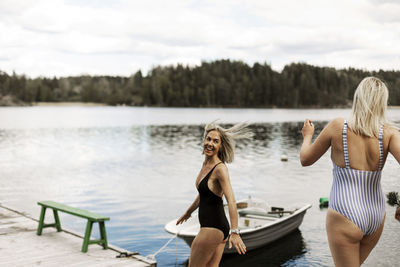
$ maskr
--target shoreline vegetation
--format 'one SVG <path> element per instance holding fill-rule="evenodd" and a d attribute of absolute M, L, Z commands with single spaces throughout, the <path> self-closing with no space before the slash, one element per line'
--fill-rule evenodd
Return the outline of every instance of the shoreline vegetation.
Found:
<path fill-rule="evenodd" d="M 182 65 L 170 66 L 158 66 L 151 69 L 144 77 L 140 70 L 130 76 L 93 76 L 85 75 L 54 78 L 42 77 L 30 78 L 25 75 L 18 75 L 14 72 L 10 75 L 5 72 L 0 71 L 0 106 L 44 106 L 49 105 L 66 106 L 77 105 L 82 106 L 113 105 L 161 107 L 270 108 L 350 108 L 354 92 L 359 82 L 366 76 L 375 76 L 383 80 L 389 88 L 389 105 L 394 106 L 400 106 L 400 71 L 369 71 L 351 68 L 345 69 L 337 69 L 329 67 L 320 67 L 302 63 L 293 63 L 285 66 L 281 72 L 274 71 L 267 63 L 255 63 L 251 66 L 241 61 L 217 60 L 210 62 L 202 62 L 200 66 L 191 67 Z"/>
<path fill-rule="evenodd" d="M 95 103 L 75 102 L 35 102 L 37 103 L 32 103 L 32 106 L 57 106 L 61 107 L 78 106 L 83 107 L 88 106 L 86 107 L 105 106 L 111 106 L 103 103 Z M 302 107 L 305 109 L 321 109 L 325 107 L 323 107 Z M 343 108 L 343 109 L 347 108 L 351 108 L 351 106 L 340 106 L 336 107 L 328 107 L 331 108 L 339 108 L 337 109 Z M 400 106 L 390 106 L 389 104 L 388 109 L 400 109 Z M 223 107 L 206 107 L 209 108 L 225 108 Z M 277 107 L 264 107 L 267 108 L 279 108 Z M 147 107 L 145 106 L 135 106 L 138 107 Z M 119 106 L 127 106 L 125 105 L 116 105 Z M 185 107 L 188 108 L 193 108 L 191 107 Z M 234 108 L 236 107 L 232 107 L 230 108 Z M 252 107 L 248 107 L 246 108 L 250 108 Z"/>
<path fill-rule="evenodd" d="M 102 107 L 111 106 L 104 103 L 79 102 L 34 102 L 23 106 L 29 106 L 50 107 Z M 302 107 L 305 109 L 322 109 L 325 107 Z M 351 106 L 340 106 L 336 107 L 328 107 L 333 109 L 336 108 L 351 108 Z M 388 106 L 388 109 L 400 109 L 400 105 L 398 106 Z M 206 107 L 209 108 L 225 108 L 223 107 Z M 266 108 L 279 108 L 277 107 L 263 107 Z M 238 107 L 224 107 L 227 108 L 238 108 Z M 137 107 L 148 107 L 146 106 L 134 106 Z M 115 105 L 118 106 L 128 106 L 126 105 Z M 192 107 L 182 107 L 185 108 L 194 108 Z M 253 108 L 251 107 L 245 107 L 248 108 Z M 176 107 L 179 108 L 183 108 L 181 107 Z M 203 107 L 199 107 L 197 108 L 201 108 Z M 239 108 L 243 108 L 244 107 L 240 107 Z"/>
<path fill-rule="evenodd" d="M 82 102 L 81 102 L 35 102 L 30 104 L 33 106 L 42 106 L 46 107 L 50 106 L 67 107 L 77 106 L 84 107 L 106 106 L 107 106 L 107 104 L 101 103 Z"/>

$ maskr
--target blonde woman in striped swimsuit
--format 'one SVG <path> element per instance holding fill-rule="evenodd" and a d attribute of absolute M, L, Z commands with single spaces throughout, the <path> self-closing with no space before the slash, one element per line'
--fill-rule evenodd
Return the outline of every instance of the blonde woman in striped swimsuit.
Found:
<path fill-rule="evenodd" d="M 351 116 L 348 121 L 342 118 L 337 118 L 331 121 L 321 132 L 313 144 L 312 139 L 314 132 L 314 126 L 308 118 L 303 125 L 302 133 L 304 138 L 300 153 L 300 158 L 302 166 L 308 166 L 316 162 L 331 146 L 331 157 L 333 164 L 333 181 L 326 220 L 326 229 L 331 253 L 336 266 L 360 266 L 366 259 L 379 240 L 383 229 L 385 217 L 385 200 L 380 183 L 382 171 L 389 151 L 400 164 L 400 135 L 398 130 L 389 124 L 386 118 L 386 113 L 388 97 L 388 89 L 382 81 L 374 77 L 367 77 L 361 81 L 355 92 Z M 400 207 L 396 211 L 395 218 L 400 221 Z"/>

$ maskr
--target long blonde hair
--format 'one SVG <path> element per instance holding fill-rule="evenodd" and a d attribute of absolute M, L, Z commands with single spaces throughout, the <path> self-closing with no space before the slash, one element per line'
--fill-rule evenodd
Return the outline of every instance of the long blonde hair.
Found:
<path fill-rule="evenodd" d="M 218 154 L 219 159 L 223 162 L 229 163 L 234 160 L 234 149 L 236 141 L 242 139 L 250 139 L 253 135 L 249 128 L 247 126 L 250 124 L 246 123 L 239 123 L 230 128 L 226 129 L 218 125 L 213 121 L 205 126 L 203 140 L 209 132 L 215 130 L 219 133 L 221 140 L 221 145 Z"/>
<path fill-rule="evenodd" d="M 385 84 L 379 79 L 375 77 L 366 77 L 359 84 L 355 92 L 353 101 L 352 112 L 349 121 L 349 126 L 354 133 L 364 135 L 370 137 L 378 137 L 380 126 L 388 123 L 386 115 L 388 96 L 388 90 Z"/>

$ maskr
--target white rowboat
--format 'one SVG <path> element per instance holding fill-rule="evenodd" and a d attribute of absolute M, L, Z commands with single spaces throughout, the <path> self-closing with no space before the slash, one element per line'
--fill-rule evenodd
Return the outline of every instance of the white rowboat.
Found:
<path fill-rule="evenodd" d="M 267 205 L 265 201 L 250 198 L 237 203 L 239 217 L 238 222 L 241 237 L 245 244 L 248 251 L 261 247 L 281 238 L 297 229 L 300 225 L 306 212 L 312 205 L 308 204 L 304 205 L 287 210 L 283 208 L 271 207 Z M 173 220 L 166 224 L 165 229 L 168 232 L 177 236 L 182 239 L 190 246 L 200 229 L 198 219 L 197 214 L 191 217 L 184 224 L 177 226 L 176 223 L 177 219 Z M 229 249 L 227 245 L 223 253 L 236 253 L 235 249 Z M 225 213 L 228 217 L 229 214 L 227 205 L 225 208 Z"/>

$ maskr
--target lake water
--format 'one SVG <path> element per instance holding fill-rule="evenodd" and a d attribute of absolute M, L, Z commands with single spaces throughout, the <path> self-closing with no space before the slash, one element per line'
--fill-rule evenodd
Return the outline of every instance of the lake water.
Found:
<path fill-rule="evenodd" d="M 333 266 L 325 231 L 326 209 L 319 209 L 318 198 L 329 196 L 332 179 L 332 166 L 328 152 L 313 166 L 305 168 L 299 164 L 299 149 L 302 141 L 301 132 L 302 121 L 307 117 L 315 122 L 317 134 L 331 118 L 348 116 L 350 110 L 344 109 L 317 110 L 271 109 L 200 109 L 109 107 L 0 107 L 0 203 L 39 218 L 39 209 L 36 203 L 41 200 L 53 200 L 109 216 L 111 220 L 106 223 L 109 242 L 131 251 L 137 251 L 143 255 L 153 254 L 172 237 L 164 231 L 164 224 L 181 215 L 193 201 L 197 193 L 194 183 L 204 157 L 201 153 L 202 138 L 204 123 L 217 119 L 228 125 L 239 121 L 249 121 L 255 135 L 252 141 L 238 144 L 234 162 L 228 166 L 236 199 L 251 197 L 264 199 L 272 205 L 283 206 L 295 203 L 309 203 L 314 206 L 307 212 L 299 230 L 279 241 L 243 256 L 224 256 L 220 266 Z M 396 266 L 400 261 L 397 244 L 400 240 L 400 224 L 394 220 L 394 208 L 387 206 L 387 217 L 383 234 L 377 246 L 368 259 L 365 266 Z M 180 239 L 173 241 L 166 249 L 157 255 L 158 266 L 183 266 L 189 257 L 190 248 Z M 400 190 L 399 164 L 389 155 L 384 171 L 382 183 L 384 193 Z M 86 221 L 72 216 L 61 214 L 61 222 L 65 228 L 84 233 Z M 388 116 L 399 125 L 400 119 L 400 109 L 391 109 Z M 280 162 L 281 155 L 288 155 L 288 162 Z"/>

